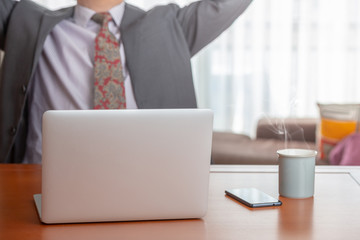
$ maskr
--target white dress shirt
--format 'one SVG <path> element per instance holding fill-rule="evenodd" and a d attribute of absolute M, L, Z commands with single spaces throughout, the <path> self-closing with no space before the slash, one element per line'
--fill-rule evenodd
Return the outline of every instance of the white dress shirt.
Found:
<path fill-rule="evenodd" d="M 27 147 L 25 155 L 24 163 L 41 163 L 42 143 L 42 135 L 41 131 L 42 123 L 42 116 L 45 111 L 52 110 L 93 109 L 94 103 L 94 68 L 95 38 L 101 26 L 90 19 L 96 13 L 90 9 L 77 5 L 72 18 L 60 21 L 46 38 L 42 54 L 30 86 L 29 98 L 29 128 L 27 140 Z M 120 55 L 123 67 L 127 108 L 137 108 L 136 102 L 134 96 L 130 78 L 126 65 L 126 60 L 124 47 L 121 41 L 120 25 L 125 9 L 125 3 L 120 4 L 109 11 L 114 20 L 109 23 L 109 28 L 119 42 L 120 50 Z"/>

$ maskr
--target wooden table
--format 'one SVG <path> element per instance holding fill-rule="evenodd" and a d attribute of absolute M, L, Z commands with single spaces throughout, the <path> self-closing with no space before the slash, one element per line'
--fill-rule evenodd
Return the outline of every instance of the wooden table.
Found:
<path fill-rule="evenodd" d="M 41 187 L 41 165 L 0 165 L 0 240 L 7 240 L 24 239 L 28 240 L 87 239 L 155 239 L 159 240 L 194 239 L 198 240 L 207 239 L 216 239 L 220 240 L 233 239 L 330 239 L 360 239 L 360 167 L 317 167 L 314 198 L 299 200 L 280 198 L 284 206 L 258 209 L 251 209 L 244 206 L 224 195 L 224 190 L 228 188 L 247 187 L 255 187 L 275 197 L 278 195 L 277 172 L 277 166 L 213 166 L 210 178 L 209 211 L 205 218 L 196 220 L 160 221 L 105 223 L 50 225 L 44 225 L 40 223 L 32 197 L 34 193 L 40 193 Z"/>

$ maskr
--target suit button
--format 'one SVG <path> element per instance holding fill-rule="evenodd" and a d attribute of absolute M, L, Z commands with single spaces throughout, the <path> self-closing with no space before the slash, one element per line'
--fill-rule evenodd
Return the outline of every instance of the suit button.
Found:
<path fill-rule="evenodd" d="M 27 86 L 25 84 L 23 85 L 22 85 L 21 89 L 23 94 L 25 94 L 27 90 Z"/>
<path fill-rule="evenodd" d="M 10 130 L 10 134 L 11 136 L 15 136 L 15 135 L 17 131 L 18 130 L 14 127 L 13 126 Z"/>

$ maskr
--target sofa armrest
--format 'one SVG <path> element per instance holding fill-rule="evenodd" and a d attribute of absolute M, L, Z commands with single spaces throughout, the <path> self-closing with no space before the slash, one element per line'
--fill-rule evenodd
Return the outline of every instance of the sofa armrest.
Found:
<path fill-rule="evenodd" d="M 317 118 L 287 118 L 283 119 L 277 118 L 261 118 L 258 122 L 257 126 L 256 135 L 256 139 L 274 139 L 292 141 L 303 141 L 315 143 L 316 141 L 316 134 Z"/>

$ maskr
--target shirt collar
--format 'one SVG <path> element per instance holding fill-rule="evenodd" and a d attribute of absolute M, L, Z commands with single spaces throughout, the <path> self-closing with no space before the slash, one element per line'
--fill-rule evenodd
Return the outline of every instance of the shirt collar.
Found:
<path fill-rule="evenodd" d="M 87 27 L 87 26 L 89 22 L 92 17 L 96 12 L 86 7 L 78 5 L 76 5 L 75 8 L 74 15 L 74 19 L 75 23 L 83 27 Z M 122 3 L 110 9 L 109 12 L 112 16 L 113 20 L 117 27 L 120 27 L 121 22 L 124 14 L 125 8 L 125 2 L 122 2 Z"/>

